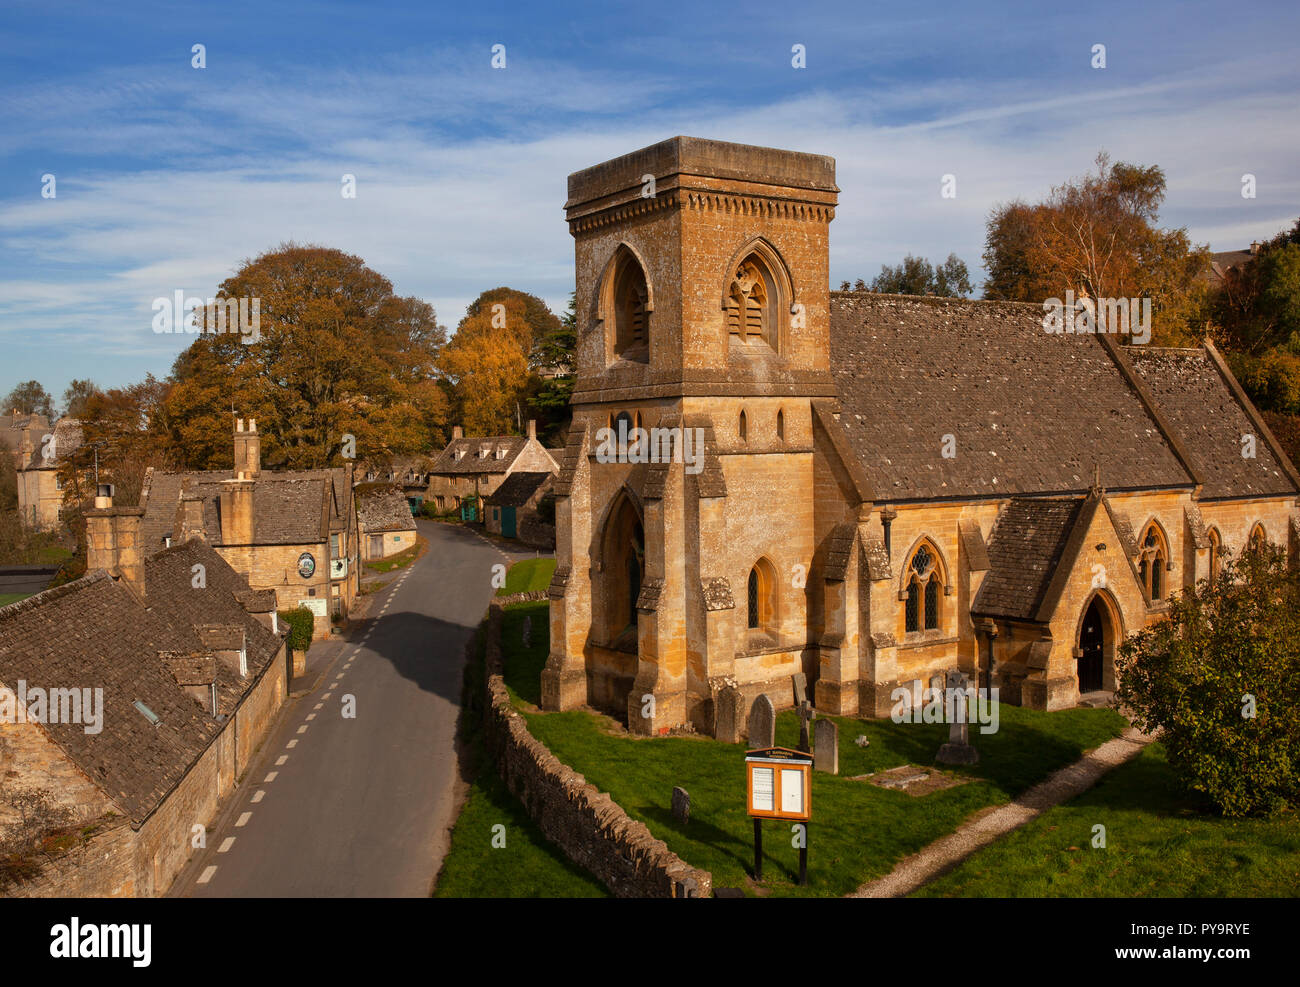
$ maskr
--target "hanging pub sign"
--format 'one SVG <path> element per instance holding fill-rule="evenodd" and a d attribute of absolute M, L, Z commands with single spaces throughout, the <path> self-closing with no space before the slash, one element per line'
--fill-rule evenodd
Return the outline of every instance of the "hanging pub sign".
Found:
<path fill-rule="evenodd" d="M 747 786 L 747 813 L 752 817 L 808 821 L 811 817 L 811 773 L 813 758 L 805 752 L 778 747 L 750 751 L 746 752 Z"/>
<path fill-rule="evenodd" d="M 301 577 L 305 579 L 309 579 L 314 575 L 316 568 L 316 564 L 313 554 L 304 551 L 298 558 L 298 572 Z"/>

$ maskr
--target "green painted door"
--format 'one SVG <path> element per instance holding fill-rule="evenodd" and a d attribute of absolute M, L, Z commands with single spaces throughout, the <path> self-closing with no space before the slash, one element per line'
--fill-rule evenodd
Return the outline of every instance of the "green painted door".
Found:
<path fill-rule="evenodd" d="M 512 538 L 516 537 L 516 508 L 511 506 L 501 507 L 502 515 L 501 519 L 502 529 L 502 534 L 506 537 Z"/>

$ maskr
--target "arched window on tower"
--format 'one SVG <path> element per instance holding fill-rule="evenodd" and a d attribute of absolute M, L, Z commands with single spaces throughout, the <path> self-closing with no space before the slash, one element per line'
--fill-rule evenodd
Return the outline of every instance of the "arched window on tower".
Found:
<path fill-rule="evenodd" d="M 1220 535 L 1217 528 L 1211 528 L 1208 533 L 1209 549 L 1209 578 L 1212 583 L 1217 581 L 1220 571 L 1222 544 Z"/>
<path fill-rule="evenodd" d="M 747 418 L 746 413 L 742 410 L 739 415 L 738 426 L 738 433 L 741 442 L 747 442 Z"/>
<path fill-rule="evenodd" d="M 776 423 L 776 430 L 778 441 L 784 441 L 785 437 L 785 430 L 783 409 L 779 409 L 778 411 Z"/>
<path fill-rule="evenodd" d="M 621 247 L 616 256 L 603 299 L 604 318 L 613 322 L 612 343 L 615 356 L 628 360 L 645 363 L 649 361 L 649 327 L 650 316 L 649 295 L 645 273 L 636 257 L 625 247 Z"/>
<path fill-rule="evenodd" d="M 779 299 L 775 281 L 764 259 L 757 253 L 750 253 L 737 267 L 733 274 L 727 296 L 726 316 L 729 335 L 745 344 L 764 342 L 774 349 L 777 348 L 779 311 Z"/>
<path fill-rule="evenodd" d="M 1157 524 L 1153 522 L 1146 527 L 1139 548 L 1139 574 L 1150 599 L 1154 601 L 1164 599 L 1166 586 L 1165 574 L 1168 566 L 1169 552 L 1163 533 Z"/>
<path fill-rule="evenodd" d="M 937 551 L 927 542 L 922 542 L 911 555 L 906 572 L 905 615 L 905 631 L 911 633 L 937 629 L 940 625 L 941 611 L 942 578 L 939 571 Z"/>

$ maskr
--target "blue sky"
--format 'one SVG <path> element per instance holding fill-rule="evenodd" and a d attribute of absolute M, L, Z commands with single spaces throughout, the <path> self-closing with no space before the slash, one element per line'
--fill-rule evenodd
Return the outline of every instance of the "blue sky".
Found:
<path fill-rule="evenodd" d="M 979 280 L 985 217 L 999 201 L 1042 197 L 1052 185 L 1088 169 L 1096 154 L 1165 168 L 1169 189 L 1162 219 L 1216 250 L 1235 249 L 1290 225 L 1300 214 L 1300 5 L 1289 3 L 1017 4 L 717 3 L 594 4 L 506 3 L 132 3 L 89 5 L 5 1 L 0 11 L 0 395 L 33 376 L 58 397 L 72 377 L 90 377 L 106 388 L 165 373 L 187 338 L 153 333 L 151 300 L 181 290 L 206 297 L 245 260 L 288 240 L 334 246 L 359 255 L 404 293 L 428 299 L 451 328 L 477 293 L 503 283 L 539 294 L 560 311 L 572 286 L 572 244 L 561 212 L 569 172 L 680 133 L 823 153 L 837 158 L 841 201 L 831 232 L 831 281 L 870 277 L 908 252 L 939 259 L 956 250 Z M 941 199 L 938 183 L 948 172 L 957 176 L 957 198 Z M 41 198 L 42 174 L 56 175 L 57 198 Z M 357 176 L 356 199 L 338 193 L 345 172 Z M 1257 175 L 1257 198 L 1239 194 L 1244 173 Z M 206 45 L 206 69 L 191 68 L 192 45 Z M 491 47 L 506 45 L 506 69 L 491 68 Z M 1106 44 L 1106 68 L 1091 68 L 1091 47 Z M 806 45 L 806 69 L 790 66 L 794 44 Z"/>

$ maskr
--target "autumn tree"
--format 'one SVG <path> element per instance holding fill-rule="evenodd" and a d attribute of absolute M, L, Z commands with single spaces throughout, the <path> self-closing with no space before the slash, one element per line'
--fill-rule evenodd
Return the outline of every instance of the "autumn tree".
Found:
<path fill-rule="evenodd" d="M 517 421 L 517 408 L 529 379 L 528 349 L 522 340 L 516 322 L 514 328 L 494 317 L 489 311 L 480 310 L 476 315 L 467 315 L 441 353 L 439 367 L 454 391 L 457 417 L 469 435 L 507 434 L 514 431 Z"/>
<path fill-rule="evenodd" d="M 482 293 L 467 307 L 466 318 L 473 318 L 485 314 L 499 323 L 505 321 L 515 330 L 531 355 L 539 355 L 541 349 L 551 335 L 562 328 L 561 321 L 539 297 L 510 287 L 502 286 Z"/>
<path fill-rule="evenodd" d="M 572 417 L 569 407 L 575 381 L 575 357 L 577 334 L 576 292 L 572 292 L 564 315 L 559 319 L 557 327 L 547 334 L 536 348 L 532 364 L 547 374 L 530 383 L 528 406 L 538 421 L 538 435 L 547 443 L 562 441 Z"/>
<path fill-rule="evenodd" d="M 15 411 L 25 415 L 38 414 L 50 419 L 54 418 L 52 397 L 38 381 L 33 379 L 19 384 L 10 391 L 4 402 L 4 413 Z"/>
<path fill-rule="evenodd" d="M 91 379 L 73 379 L 63 393 L 63 415 L 74 418 L 78 418 L 84 413 L 87 403 L 99 390 Z"/>
<path fill-rule="evenodd" d="M 868 286 L 862 279 L 858 279 L 856 290 L 867 290 L 880 293 L 915 295 L 930 295 L 942 297 L 960 297 L 971 293 L 972 289 L 966 264 L 954 253 L 950 253 L 946 260 L 935 266 L 926 259 L 908 254 L 898 266 L 882 265 L 881 271 Z M 849 290 L 849 284 L 846 280 L 841 286 L 841 290 Z"/>
<path fill-rule="evenodd" d="M 1209 263 L 1208 247 L 1192 247 L 1186 229 L 1162 229 L 1157 226 L 1159 208 L 1166 195 L 1166 179 L 1161 168 L 1114 162 L 1103 151 L 1096 159 L 1096 171 L 1055 187 L 1043 202 L 1032 205 L 1017 201 L 996 208 L 988 220 L 983 258 L 988 274 L 985 286 L 985 298 L 1041 302 L 1050 297 L 1064 298 L 1067 290 L 1082 298 L 1151 298 L 1155 334 L 1160 342 L 1185 342 L 1191 332 L 1185 297 L 1196 290 L 1197 280 Z"/>
<path fill-rule="evenodd" d="M 271 465 L 305 469 L 339 463 L 353 437 L 356 457 L 380 461 L 394 455 L 423 453 L 443 442 L 448 403 L 435 369 L 446 336 L 430 305 L 416 298 L 395 296 L 391 281 L 367 267 L 360 258 L 335 249 L 289 243 L 246 263 L 219 287 L 219 299 L 257 299 L 260 325 L 256 334 L 200 334 L 174 364 L 167 409 L 172 445 L 190 468 L 221 468 L 230 466 L 230 432 L 233 418 L 255 418 L 263 438 L 263 460 Z"/>

